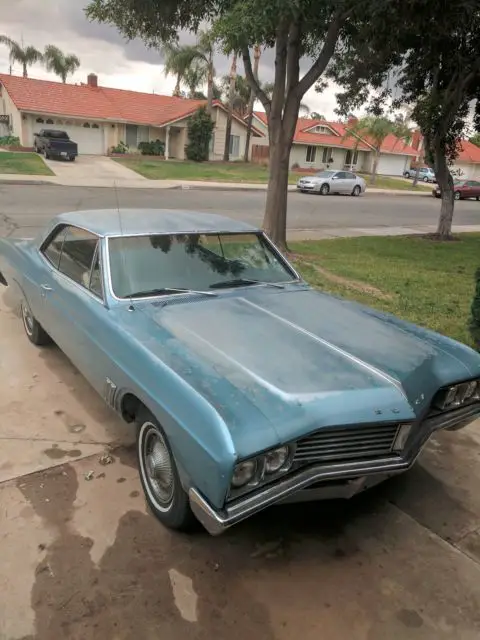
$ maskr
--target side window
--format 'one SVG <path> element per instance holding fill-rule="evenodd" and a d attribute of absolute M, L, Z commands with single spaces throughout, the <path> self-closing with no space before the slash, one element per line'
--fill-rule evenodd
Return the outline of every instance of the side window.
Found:
<path fill-rule="evenodd" d="M 344 174 L 347 179 L 355 179 L 356 177 L 353 173 L 349 172 L 345 172 Z"/>
<path fill-rule="evenodd" d="M 90 285 L 89 287 L 90 291 L 103 300 L 102 273 L 100 263 L 100 245 L 101 244 L 97 243 L 97 250 L 95 256 L 90 278 Z"/>
<path fill-rule="evenodd" d="M 60 272 L 72 279 L 75 282 L 89 289 L 90 281 L 90 277 L 92 264 L 98 240 L 97 236 L 86 231 L 73 227 L 69 227 L 66 234 L 61 255 L 59 267 Z"/>
<path fill-rule="evenodd" d="M 345 172 L 339 171 L 341 172 L 337 172 L 336 175 L 337 179 L 344 179 L 348 176 L 347 175 Z"/>
<path fill-rule="evenodd" d="M 62 249 L 66 231 L 66 227 L 62 227 L 59 231 L 56 232 L 47 244 L 43 247 L 42 252 L 49 262 L 56 268 L 58 268 L 62 251 Z"/>

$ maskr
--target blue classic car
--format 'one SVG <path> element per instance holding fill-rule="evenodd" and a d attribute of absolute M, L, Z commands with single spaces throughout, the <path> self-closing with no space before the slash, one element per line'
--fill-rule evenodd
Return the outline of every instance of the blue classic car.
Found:
<path fill-rule="evenodd" d="M 311 289 L 260 230 L 222 216 L 174 211 L 125 210 L 77 212 L 58 216 L 37 240 L 5 239 L 0 241 L 0 282 L 19 290 L 25 335 L 37 346 L 53 340 L 116 412 L 137 428 L 137 452 L 140 477 L 149 507 L 168 528 L 185 529 L 197 518 L 212 535 L 278 502 L 351 496 L 411 467 L 428 438 L 439 429 L 460 429 L 480 415 L 480 355 L 464 345 L 374 310 Z"/>

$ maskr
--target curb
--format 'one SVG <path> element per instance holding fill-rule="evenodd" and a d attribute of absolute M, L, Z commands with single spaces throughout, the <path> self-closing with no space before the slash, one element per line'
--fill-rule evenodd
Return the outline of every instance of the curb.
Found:
<path fill-rule="evenodd" d="M 16 180 L 0 179 L 0 184 L 9 185 L 33 186 L 37 185 L 44 186 L 63 186 L 48 181 L 42 180 Z"/>

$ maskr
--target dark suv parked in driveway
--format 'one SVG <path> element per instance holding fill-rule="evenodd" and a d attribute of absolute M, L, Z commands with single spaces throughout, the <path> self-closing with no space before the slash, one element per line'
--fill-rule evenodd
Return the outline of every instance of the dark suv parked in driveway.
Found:
<path fill-rule="evenodd" d="M 59 158 L 63 158 L 74 161 L 78 154 L 78 148 L 77 143 L 71 141 L 68 135 L 65 131 L 49 129 L 43 129 L 37 134 L 36 132 L 34 146 L 36 151 L 44 155 L 48 159 L 54 157 Z"/>

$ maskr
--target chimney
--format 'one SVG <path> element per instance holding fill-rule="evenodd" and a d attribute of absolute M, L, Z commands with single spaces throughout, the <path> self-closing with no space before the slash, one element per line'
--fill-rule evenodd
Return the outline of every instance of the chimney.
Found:
<path fill-rule="evenodd" d="M 90 74 L 89 74 L 87 78 L 87 82 L 88 86 L 96 88 L 98 87 L 98 77 L 96 74 L 92 73 Z"/>
<path fill-rule="evenodd" d="M 349 114 L 347 121 L 347 125 L 353 126 L 354 125 L 358 122 L 358 118 L 355 116 L 351 114 Z"/>

